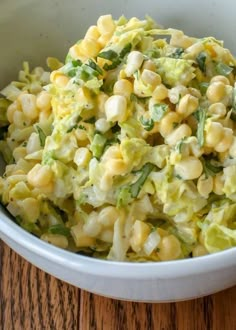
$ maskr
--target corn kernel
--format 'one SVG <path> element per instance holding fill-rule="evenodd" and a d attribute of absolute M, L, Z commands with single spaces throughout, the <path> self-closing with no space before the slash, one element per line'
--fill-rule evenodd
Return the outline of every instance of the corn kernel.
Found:
<path fill-rule="evenodd" d="M 85 38 L 87 39 L 83 39 L 79 45 L 80 46 L 80 50 L 82 54 L 83 55 L 89 58 L 92 57 L 96 57 L 99 52 L 101 48 L 101 47 L 97 41 L 91 38 Z"/>
<path fill-rule="evenodd" d="M 181 98 L 176 110 L 183 118 L 185 118 L 192 114 L 194 112 L 195 112 L 198 107 L 199 103 L 198 98 L 195 97 L 189 94 L 187 94 Z"/>
<path fill-rule="evenodd" d="M 114 85 L 113 89 L 113 93 L 116 95 L 122 95 L 128 98 L 129 98 L 131 94 L 133 91 L 133 86 L 131 82 L 129 80 L 125 79 L 120 79 L 119 81 L 118 79 Z"/>
<path fill-rule="evenodd" d="M 108 33 L 113 33 L 115 29 L 115 24 L 113 20 L 111 15 L 104 15 L 100 16 L 97 22 L 97 24 L 98 30 L 101 35 Z"/>
<path fill-rule="evenodd" d="M 165 139 L 167 144 L 172 146 L 176 144 L 179 141 L 185 137 L 187 137 L 191 136 L 192 132 L 191 128 L 186 124 L 181 124 L 181 125 L 172 131 Z"/>
<path fill-rule="evenodd" d="M 137 51 L 133 51 L 131 52 L 130 52 L 127 58 L 127 65 L 125 69 L 125 74 L 126 72 L 127 77 L 131 77 L 135 71 L 136 71 L 140 68 L 142 64 L 144 59 L 144 55 L 141 52 Z"/>
<path fill-rule="evenodd" d="M 53 173 L 51 169 L 48 165 L 44 165 L 36 164 L 29 172 L 27 176 L 27 179 L 30 184 L 35 187 L 39 187 L 38 188 L 46 186 L 52 181 L 53 177 Z"/>
<path fill-rule="evenodd" d="M 77 149 L 76 153 L 75 151 L 74 160 L 75 164 L 79 167 L 83 167 L 87 166 L 92 157 L 92 155 L 90 151 L 86 148 L 82 147 L 82 148 Z"/>
<path fill-rule="evenodd" d="M 179 176 L 184 180 L 193 180 L 199 178 L 202 173 L 203 169 L 203 167 L 201 161 L 197 158 L 193 156 L 187 156 L 189 157 L 182 158 L 179 162 L 175 164 L 175 173 Z"/>
<path fill-rule="evenodd" d="M 19 100 L 21 104 L 24 115 L 28 118 L 33 120 L 37 118 L 39 113 L 38 109 L 36 106 L 36 96 L 32 94 L 22 94 L 19 96 Z"/>
<path fill-rule="evenodd" d="M 157 86 L 156 86 L 155 90 L 153 92 L 152 96 L 155 100 L 160 101 L 161 101 L 167 98 L 168 96 L 168 89 L 164 86 L 166 85 L 161 84 Z"/>
<path fill-rule="evenodd" d="M 105 113 L 108 121 L 114 122 L 117 121 L 122 122 L 126 120 L 128 112 L 127 109 L 127 102 L 125 97 L 120 95 L 113 95 L 106 101 L 105 106 Z"/>
<path fill-rule="evenodd" d="M 84 38 L 86 39 L 87 38 L 91 38 L 95 40 L 96 40 L 100 37 L 101 33 L 99 31 L 97 26 L 93 25 L 89 27 L 86 33 Z"/>
<path fill-rule="evenodd" d="M 157 253 L 159 257 L 162 261 L 167 260 L 173 260 L 178 258 L 181 254 L 181 246 L 179 240 L 173 235 L 167 235 L 169 236 L 164 236 L 161 240 L 161 241 L 158 247 L 159 247 L 160 251 Z"/>
<path fill-rule="evenodd" d="M 138 252 L 141 250 L 143 245 L 149 234 L 151 230 L 149 226 L 144 222 L 139 220 L 136 220 L 132 228 L 132 231 L 130 239 L 130 244 L 133 251 Z"/>
<path fill-rule="evenodd" d="M 223 82 L 219 81 L 214 81 L 216 82 L 212 82 L 207 89 L 206 95 L 209 100 L 213 103 L 219 102 L 221 100 L 226 96 L 226 90 L 225 85 Z"/>
<path fill-rule="evenodd" d="M 36 101 L 36 105 L 41 111 L 45 111 L 46 112 L 50 110 L 51 108 L 51 97 L 49 93 L 45 91 L 42 91 L 37 97 Z"/>

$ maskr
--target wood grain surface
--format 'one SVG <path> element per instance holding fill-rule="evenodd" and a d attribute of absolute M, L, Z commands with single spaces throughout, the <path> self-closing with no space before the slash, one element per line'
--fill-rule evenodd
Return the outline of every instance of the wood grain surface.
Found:
<path fill-rule="evenodd" d="M 236 287 L 224 291 L 210 296 L 185 302 L 163 304 L 135 303 L 108 299 L 83 291 L 56 279 L 31 265 L 14 252 L 1 241 L 0 249 L 0 330 L 39 330 L 43 329 L 56 330 L 127 330 L 173 330 L 177 329 L 184 330 L 236 330 Z"/>

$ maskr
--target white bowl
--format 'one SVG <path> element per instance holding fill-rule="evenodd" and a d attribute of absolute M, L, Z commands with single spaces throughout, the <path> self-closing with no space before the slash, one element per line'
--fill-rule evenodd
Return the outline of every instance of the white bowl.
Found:
<path fill-rule="evenodd" d="M 50 0 L 23 0 L 19 1 L 0 1 L 0 39 L 1 43 L 0 62 L 0 88 L 13 79 L 19 70 L 23 60 L 29 60 L 34 65 L 42 64 L 47 56 L 54 56 L 63 57 L 68 49 L 102 13 L 111 13 L 116 18 L 121 15 L 143 17 L 148 14 L 165 26 L 183 29 L 188 35 L 203 36 L 212 35 L 219 39 L 225 40 L 225 46 L 229 48 L 236 54 L 236 45 L 234 33 L 236 29 L 236 22 L 235 17 L 236 3 L 232 0 L 226 0 L 222 2 L 211 1 L 167 0 L 163 1 L 151 0 L 145 2 L 140 0 L 122 0 L 118 1 L 96 0 L 65 1 L 61 0 L 54 1 Z M 86 290 L 103 295 L 123 299 L 157 302 L 174 301 L 193 298 L 209 294 L 227 288 L 236 284 L 236 248 L 228 250 L 219 253 L 198 258 L 158 263 L 145 263 L 138 264 L 104 261 L 82 256 L 68 252 L 50 245 L 33 236 L 22 229 L 13 222 L 1 207 L 0 212 L 0 237 L 11 247 L 27 260 L 47 272 L 63 280 Z"/>

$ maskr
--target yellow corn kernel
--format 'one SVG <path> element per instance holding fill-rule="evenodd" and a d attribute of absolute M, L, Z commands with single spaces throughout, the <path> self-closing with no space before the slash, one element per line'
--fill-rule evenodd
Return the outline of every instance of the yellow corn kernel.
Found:
<path fill-rule="evenodd" d="M 144 243 L 151 231 L 150 227 L 144 222 L 139 220 L 136 220 L 132 228 L 132 231 L 130 239 L 130 244 L 133 251 L 138 252 L 141 250 Z"/>
<path fill-rule="evenodd" d="M 25 115 L 22 111 L 16 110 L 13 115 L 13 122 L 16 127 L 22 127 L 26 126 L 27 119 Z"/>
<path fill-rule="evenodd" d="M 27 222 L 35 223 L 37 220 L 40 214 L 40 207 L 39 202 L 37 199 L 30 197 L 29 197 L 17 203 L 20 205 L 22 216 L 27 220 Z"/>
<path fill-rule="evenodd" d="M 89 27 L 86 33 L 84 38 L 86 39 L 87 38 L 91 38 L 95 40 L 96 40 L 100 37 L 101 33 L 99 31 L 97 26 L 93 25 Z"/>
<path fill-rule="evenodd" d="M 16 162 L 18 162 L 19 159 L 24 158 L 27 154 L 26 148 L 24 147 L 18 147 L 14 149 L 13 152 L 13 157 Z"/>
<path fill-rule="evenodd" d="M 167 260 L 173 260 L 178 258 L 181 254 L 181 246 L 179 240 L 173 235 L 167 235 L 169 236 L 164 236 L 161 240 L 160 244 L 158 245 L 159 249 L 160 249 L 158 253 L 157 253 L 159 257 L 162 261 Z"/>
<path fill-rule="evenodd" d="M 83 230 L 85 234 L 91 237 L 96 237 L 100 232 L 102 228 L 101 224 L 98 220 L 98 216 L 97 212 L 93 211 L 94 212 L 91 212 L 86 220 L 86 221 L 83 226 Z"/>
<path fill-rule="evenodd" d="M 21 94 L 18 99 L 19 99 L 20 103 L 21 103 L 22 109 L 23 112 L 26 117 L 33 120 L 37 118 L 39 113 L 38 109 L 36 105 L 36 96 L 32 94 Z"/>
<path fill-rule="evenodd" d="M 106 164 L 106 171 L 111 175 L 121 175 L 126 173 L 127 171 L 127 166 L 122 159 L 110 159 Z"/>
<path fill-rule="evenodd" d="M 108 206 L 104 208 L 99 212 L 98 218 L 98 222 L 104 226 L 107 227 L 112 227 L 119 216 L 119 212 L 116 207 L 112 206 Z"/>
<path fill-rule="evenodd" d="M 220 118 L 224 117 L 225 116 L 227 111 L 226 112 L 226 107 L 223 103 L 217 102 L 218 103 L 214 103 L 210 105 L 208 109 L 208 113 L 212 116 L 216 116 Z"/>
<path fill-rule="evenodd" d="M 86 60 L 86 57 L 82 54 L 80 44 L 76 44 L 72 46 L 69 50 L 69 55 L 74 59 L 80 59 L 82 61 Z M 52 73 L 55 72 L 54 70 Z"/>
<path fill-rule="evenodd" d="M 45 111 L 46 112 L 50 110 L 51 108 L 51 96 L 48 92 L 44 91 L 42 91 L 37 97 L 36 101 L 36 105 L 41 111 Z"/>
<path fill-rule="evenodd" d="M 27 176 L 27 179 L 30 185 L 40 188 L 46 186 L 52 181 L 53 177 L 53 173 L 51 169 L 48 165 L 44 165 L 36 164 L 29 172 Z"/>
<path fill-rule="evenodd" d="M 106 33 L 102 35 L 97 39 L 99 40 L 97 40 L 100 47 L 103 48 L 107 45 L 110 40 L 112 36 L 112 33 Z"/>
<path fill-rule="evenodd" d="M 76 129 L 75 131 L 75 135 L 78 142 L 79 143 L 82 141 L 86 141 L 84 142 L 88 141 L 88 136 L 86 131 L 82 129 Z"/>
<path fill-rule="evenodd" d="M 101 92 L 97 97 L 97 108 L 100 113 L 101 113 L 101 117 L 103 113 L 104 115 L 105 109 L 105 104 L 109 97 L 107 94 Z"/>
<path fill-rule="evenodd" d="M 80 223 L 79 223 L 71 228 L 71 233 L 77 247 L 90 247 L 94 245 L 96 240 L 94 240 L 96 239 L 87 235 L 83 232 L 83 225 Z"/>
<path fill-rule="evenodd" d="M 144 55 L 141 52 L 137 51 L 134 51 L 130 52 L 127 58 L 127 65 L 124 71 L 126 72 L 127 77 L 131 77 L 135 71 L 136 71 L 140 68 L 142 64 L 144 59 Z"/>
<path fill-rule="evenodd" d="M 152 96 L 155 100 L 160 101 L 161 101 L 167 98 L 168 96 L 168 89 L 164 86 L 166 85 L 160 84 L 157 86 L 156 86 L 155 90 L 153 92 Z"/>
<path fill-rule="evenodd" d="M 113 33 L 116 27 L 111 15 L 103 15 L 98 18 L 97 23 L 98 30 L 101 35 L 108 33 Z"/>
<path fill-rule="evenodd" d="M 231 146 L 233 142 L 234 138 L 233 134 L 233 130 L 225 127 L 223 130 L 223 137 L 221 141 L 215 146 L 215 150 L 218 152 L 222 152 L 220 153 L 227 151 Z"/>
<path fill-rule="evenodd" d="M 182 97 L 187 94 L 188 94 L 188 88 L 182 85 L 178 85 L 168 90 L 168 96 L 171 103 L 176 104 L 179 102 L 180 97 Z"/>
<path fill-rule="evenodd" d="M 113 93 L 116 95 L 122 95 L 128 98 L 130 98 L 130 96 L 133 91 L 133 85 L 129 80 L 125 79 L 120 79 L 119 81 L 118 79 L 114 85 L 113 89 Z"/>
<path fill-rule="evenodd" d="M 222 75 L 218 75 L 216 76 L 215 76 L 211 79 L 210 83 L 219 82 L 221 82 L 226 85 L 230 85 L 229 79 L 226 77 Z"/>
<path fill-rule="evenodd" d="M 199 194 L 205 198 L 208 198 L 210 193 L 212 192 L 213 188 L 213 178 L 210 176 L 206 177 L 204 173 L 203 175 L 202 175 L 198 178 L 197 187 Z"/>
<path fill-rule="evenodd" d="M 153 71 L 156 71 L 156 66 L 154 62 L 150 60 L 145 60 L 143 63 L 142 68 L 143 70 L 146 69 Z"/>
<path fill-rule="evenodd" d="M 13 123 L 13 117 L 16 110 L 17 112 L 18 108 L 16 102 L 14 102 L 8 106 L 7 111 L 7 118 L 10 123 Z"/>
<path fill-rule="evenodd" d="M 211 83 L 207 89 L 206 95 L 210 102 L 215 103 L 221 101 L 226 95 L 226 86 L 223 82 L 219 81 L 214 81 L 216 82 Z"/>
<path fill-rule="evenodd" d="M 207 253 L 208 255 L 208 252 L 206 248 L 205 249 L 204 245 L 199 244 L 195 247 L 194 248 L 192 252 L 193 257 L 197 257 L 206 255 Z"/>
<path fill-rule="evenodd" d="M 111 127 L 110 123 L 104 118 L 102 118 L 98 119 L 95 123 L 95 127 L 97 131 L 104 133 L 108 131 Z"/>
<path fill-rule="evenodd" d="M 27 152 L 27 154 L 30 154 L 41 149 L 42 148 L 40 144 L 39 135 L 37 133 L 33 132 L 30 136 L 28 140 L 26 148 Z"/>
<path fill-rule="evenodd" d="M 57 234 L 52 234 L 46 233 L 48 234 L 43 234 L 40 238 L 45 241 L 58 247 L 65 249 L 68 247 L 68 242 L 67 238 L 63 235 Z"/>
<path fill-rule="evenodd" d="M 110 146 L 105 152 L 102 157 L 102 161 L 106 161 L 105 162 L 110 160 L 111 159 L 122 159 L 121 150 L 120 152 L 120 147 L 117 145 L 112 145 L 114 146 Z"/>
<path fill-rule="evenodd" d="M 194 112 L 195 112 L 198 107 L 199 103 L 198 98 L 189 94 L 186 94 L 181 98 L 178 106 L 177 107 L 176 111 L 184 118 L 188 117 L 190 115 Z"/>
<path fill-rule="evenodd" d="M 113 243 L 113 237 L 114 233 L 113 230 L 109 229 L 103 229 L 101 233 L 99 234 L 98 238 L 102 241 L 109 243 Z"/>
<path fill-rule="evenodd" d="M 83 167 L 87 166 L 92 157 L 92 155 L 90 151 L 86 148 L 80 148 L 75 152 L 74 159 L 74 163 L 79 167 Z"/>
<path fill-rule="evenodd" d="M 100 181 L 100 185 L 99 186 L 102 191 L 109 191 L 111 189 L 113 182 L 113 175 L 111 173 L 107 172 L 102 176 L 102 177 Z"/>
<path fill-rule="evenodd" d="M 182 124 L 175 129 L 167 136 L 166 136 L 165 140 L 167 144 L 172 146 L 176 144 L 179 141 L 185 137 L 187 137 L 191 136 L 192 132 L 191 128 L 186 124 Z"/>
<path fill-rule="evenodd" d="M 181 121 L 181 117 L 178 113 L 171 111 L 165 115 L 164 118 L 161 119 L 160 124 L 159 131 L 160 129 L 160 134 L 164 137 L 168 136 L 174 129 L 176 124 L 177 124 Z"/>
<path fill-rule="evenodd" d="M 213 192 L 217 195 L 222 195 L 225 193 L 223 192 L 224 182 L 223 176 L 222 174 L 218 174 L 214 176 L 213 181 Z"/>
<path fill-rule="evenodd" d="M 222 139 L 224 135 L 224 130 L 222 124 L 221 124 L 218 122 L 212 122 L 210 121 L 206 126 L 205 139 L 205 143 L 206 147 L 215 147 Z"/>
<path fill-rule="evenodd" d="M 182 158 L 180 161 L 175 164 L 175 171 L 176 175 L 180 176 L 183 180 L 193 180 L 199 178 L 202 173 L 203 169 L 203 167 L 201 161 L 197 158 L 193 156 L 189 156 Z"/>
<path fill-rule="evenodd" d="M 69 80 L 70 79 L 66 76 L 62 74 L 59 74 L 61 75 L 57 75 L 55 78 L 55 82 L 54 80 L 55 84 L 59 87 L 64 87 L 68 84 Z"/>
<path fill-rule="evenodd" d="M 190 88 L 189 86 L 188 91 L 192 96 L 194 96 L 199 99 L 201 98 L 201 93 L 198 89 L 191 87 Z"/>
<path fill-rule="evenodd" d="M 87 39 L 83 39 L 79 45 L 80 46 L 80 50 L 82 54 L 83 55 L 89 58 L 92 57 L 96 57 L 99 52 L 101 48 L 100 44 L 95 40 L 91 38 L 85 38 Z"/>
<path fill-rule="evenodd" d="M 116 122 L 116 121 L 121 122 L 125 121 L 127 117 L 128 113 L 127 106 L 127 102 L 125 97 L 121 95 L 113 95 L 106 101 L 105 106 L 105 112 L 107 120 L 107 121 Z"/>
<path fill-rule="evenodd" d="M 157 73 L 147 69 L 144 69 L 142 72 L 141 77 L 142 81 L 146 84 L 150 84 L 154 89 L 156 86 L 161 84 L 161 76 Z"/>

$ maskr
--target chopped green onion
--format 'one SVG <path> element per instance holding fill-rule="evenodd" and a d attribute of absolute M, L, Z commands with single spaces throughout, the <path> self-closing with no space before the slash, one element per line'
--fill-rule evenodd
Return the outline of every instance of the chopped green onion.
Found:
<path fill-rule="evenodd" d="M 56 224 L 51 226 L 50 226 L 48 230 L 48 233 L 55 234 L 57 234 L 62 235 L 67 237 L 70 236 L 70 229 L 64 226 L 66 225 L 62 224 Z"/>
<path fill-rule="evenodd" d="M 205 109 L 201 108 L 199 108 L 194 114 L 194 115 L 198 122 L 197 132 L 196 134 L 198 141 L 199 146 L 202 147 L 204 144 L 204 130 L 206 117 L 206 113 Z"/>
<path fill-rule="evenodd" d="M 45 145 L 46 136 L 44 132 L 39 125 L 36 125 L 36 129 L 38 133 L 40 142 L 40 146 L 42 147 L 46 146 Z"/>
<path fill-rule="evenodd" d="M 174 52 L 169 56 L 172 58 L 177 58 L 177 59 L 181 58 L 182 54 L 184 53 L 184 49 L 182 48 L 176 48 Z"/>
<path fill-rule="evenodd" d="M 146 131 L 151 131 L 153 128 L 154 127 L 154 123 L 153 119 L 145 119 L 142 115 L 140 118 L 140 121 L 142 125 Z"/>
<path fill-rule="evenodd" d="M 146 163 L 142 168 L 140 171 L 142 173 L 138 180 L 130 186 L 131 197 L 135 198 L 137 197 L 141 189 L 147 178 L 151 172 L 154 168 L 155 167 L 154 165 L 150 163 Z"/>
<path fill-rule="evenodd" d="M 206 71 L 206 60 L 207 56 L 205 52 L 201 52 L 197 55 L 196 60 L 198 65 L 201 71 L 204 72 Z"/>
<path fill-rule="evenodd" d="M 228 75 L 233 71 L 233 68 L 221 62 L 219 62 L 216 66 L 216 70 L 219 75 L 227 76 Z"/>
<path fill-rule="evenodd" d="M 104 51 L 99 53 L 97 56 L 98 57 L 112 61 L 118 57 L 118 54 L 114 51 L 111 49 L 110 50 Z"/>
<path fill-rule="evenodd" d="M 168 109 L 168 105 L 164 103 L 160 103 L 158 104 L 154 104 L 152 108 L 151 109 L 150 113 L 151 117 L 152 118 L 154 122 L 159 122 L 164 116 Z"/>
<path fill-rule="evenodd" d="M 204 172 L 207 178 L 210 176 L 213 176 L 219 173 L 223 170 L 223 166 L 216 160 L 212 159 L 207 159 L 202 157 L 201 159 L 203 166 Z"/>

